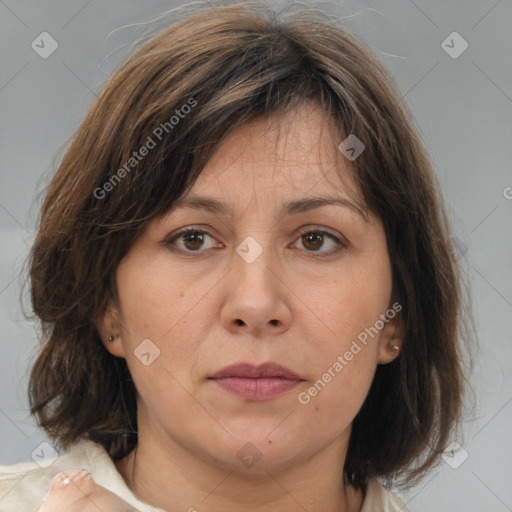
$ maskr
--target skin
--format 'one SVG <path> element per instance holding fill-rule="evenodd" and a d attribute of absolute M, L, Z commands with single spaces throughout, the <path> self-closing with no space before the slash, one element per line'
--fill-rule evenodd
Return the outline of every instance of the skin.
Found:
<path fill-rule="evenodd" d="M 128 504 L 123 500 L 100 485 L 96 484 L 90 474 L 84 470 L 70 470 L 58 474 L 53 478 L 43 504 L 38 510 L 38 512 L 134 512 L 135 509 Z"/>
<path fill-rule="evenodd" d="M 116 465 L 128 485 L 140 500 L 169 511 L 291 511 L 320 510 L 343 512 L 360 511 L 363 493 L 343 484 L 342 472 L 353 420 L 368 393 L 377 365 L 389 363 L 397 356 L 389 347 L 401 346 L 403 331 L 395 316 L 306 406 L 298 401 L 298 394 L 308 390 L 350 347 L 353 340 L 391 307 L 391 268 L 382 221 L 368 213 L 368 221 L 347 206 L 329 205 L 302 213 L 279 216 L 279 209 L 287 201 L 328 195 L 348 199 L 361 196 L 353 183 L 350 163 L 337 148 L 341 141 L 335 126 L 315 104 L 308 104 L 287 114 L 260 119 L 232 133 L 207 164 L 188 196 L 209 196 L 230 204 L 235 216 L 183 208 L 175 209 L 149 224 L 119 264 L 117 271 L 119 303 L 111 302 L 96 324 L 107 349 L 115 356 L 125 358 L 138 391 L 139 446 Z M 250 401 L 228 393 L 207 377 L 235 362 L 261 363 L 269 361 L 288 367 L 304 379 L 295 389 L 263 402 Z M 133 352 L 147 338 L 159 348 L 160 356 L 146 367 Z M 250 235 L 262 246 L 262 253 L 250 264 L 235 249 Z M 162 243 L 183 228 L 191 226 L 203 232 L 203 243 L 183 236 L 170 246 Z M 250 442 L 262 457 L 249 468 L 236 454 Z M 301 230 L 328 232 L 349 245 L 334 253 L 337 243 L 327 235 L 319 241 L 301 235 Z"/>

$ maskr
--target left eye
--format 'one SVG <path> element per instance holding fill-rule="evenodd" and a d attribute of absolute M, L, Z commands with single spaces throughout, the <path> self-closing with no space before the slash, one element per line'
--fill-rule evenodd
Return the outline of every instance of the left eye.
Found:
<path fill-rule="evenodd" d="M 346 244 L 344 243 L 338 238 L 327 232 L 319 230 L 311 230 L 307 231 L 303 231 L 297 240 L 301 240 L 303 245 L 309 253 L 310 252 L 333 253 L 346 247 Z M 335 246 L 331 250 L 323 251 L 318 251 L 325 243 L 326 238 L 327 239 L 331 240 L 331 246 Z"/>

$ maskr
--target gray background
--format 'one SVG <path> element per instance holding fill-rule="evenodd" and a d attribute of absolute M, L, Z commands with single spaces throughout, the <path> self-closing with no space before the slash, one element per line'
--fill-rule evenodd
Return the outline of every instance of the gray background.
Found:
<path fill-rule="evenodd" d="M 394 76 L 417 121 L 417 127 L 430 152 L 444 189 L 461 261 L 472 287 L 480 347 L 472 380 L 478 400 L 476 410 L 465 426 L 464 438 L 458 439 L 470 456 L 455 470 L 444 461 L 420 486 L 402 495 L 413 512 L 442 511 L 512 511 L 512 357 L 510 320 L 512 313 L 512 274 L 510 270 L 512 247 L 512 163 L 512 4 L 511 0 L 457 1 L 398 0 L 392 1 L 340 1 L 317 5 L 346 17 L 356 35 L 367 42 Z M 28 367 L 36 349 L 36 330 L 22 316 L 19 301 L 21 280 L 19 274 L 34 235 L 34 224 L 41 198 L 36 196 L 48 180 L 65 147 L 102 83 L 143 32 L 140 25 L 181 2 L 157 1 L 52 1 L 0 0 L 1 48 L 0 104 L 1 114 L 0 156 L 1 160 L 0 219 L 1 226 L 0 309 L 2 331 L 0 367 L 0 465 L 29 460 L 33 451 L 45 438 L 28 415 L 26 393 Z M 48 31 L 60 46 L 48 59 L 42 59 L 30 46 L 42 31 Z M 455 30 L 469 43 L 468 49 L 457 58 L 450 57 L 440 44 Z M 274 2 L 275 7 L 283 7 L 287 2 Z"/>

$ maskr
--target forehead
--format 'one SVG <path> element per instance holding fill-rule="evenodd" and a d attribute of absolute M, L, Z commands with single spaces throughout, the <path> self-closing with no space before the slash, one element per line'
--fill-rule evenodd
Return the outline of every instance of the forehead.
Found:
<path fill-rule="evenodd" d="M 315 104 L 309 104 L 283 114 L 258 119 L 236 130 L 222 143 L 206 165 L 188 194 L 177 203 L 176 207 L 185 204 L 190 197 L 205 195 L 243 202 L 258 200 L 267 203 L 271 201 L 279 203 L 298 197 L 332 196 L 361 199 L 354 182 L 350 164 L 337 148 L 343 139 L 334 120 L 330 118 Z"/>

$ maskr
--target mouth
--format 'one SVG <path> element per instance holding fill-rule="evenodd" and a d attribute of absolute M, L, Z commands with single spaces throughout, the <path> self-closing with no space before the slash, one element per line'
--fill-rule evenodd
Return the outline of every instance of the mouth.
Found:
<path fill-rule="evenodd" d="M 259 366 L 255 366 L 249 363 L 242 363 L 229 366 L 212 375 L 209 379 L 226 391 L 230 393 L 249 400 L 258 401 L 268 400 L 280 395 L 294 388 L 300 383 L 304 381 L 299 375 L 287 368 L 274 363 L 265 363 Z"/>

